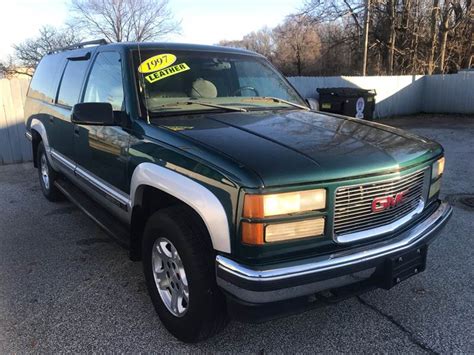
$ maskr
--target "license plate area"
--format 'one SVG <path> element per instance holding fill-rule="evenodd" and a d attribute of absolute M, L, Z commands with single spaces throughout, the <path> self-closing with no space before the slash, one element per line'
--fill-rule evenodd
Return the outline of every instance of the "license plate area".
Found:
<path fill-rule="evenodd" d="M 427 251 L 427 247 L 425 246 L 400 254 L 387 260 L 385 267 L 384 280 L 382 283 L 382 287 L 386 289 L 391 288 L 402 281 L 425 270 L 426 266 Z"/>

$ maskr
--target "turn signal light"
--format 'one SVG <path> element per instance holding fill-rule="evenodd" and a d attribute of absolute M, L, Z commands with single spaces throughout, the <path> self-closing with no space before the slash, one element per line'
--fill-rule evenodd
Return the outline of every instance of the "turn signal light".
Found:
<path fill-rule="evenodd" d="M 242 226 L 241 230 L 242 236 L 242 242 L 246 244 L 255 245 L 264 245 L 264 227 L 263 223 L 254 223 L 242 222 Z"/>

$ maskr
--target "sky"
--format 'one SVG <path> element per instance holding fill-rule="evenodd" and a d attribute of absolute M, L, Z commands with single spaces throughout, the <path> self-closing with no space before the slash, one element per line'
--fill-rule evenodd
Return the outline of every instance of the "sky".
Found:
<path fill-rule="evenodd" d="M 230 40 L 241 39 L 245 34 L 259 29 L 265 26 L 274 27 L 284 20 L 285 16 L 296 11 L 301 5 L 304 0 L 181 0 L 170 0 L 170 7 L 176 18 L 181 21 L 181 34 L 171 35 L 165 40 L 170 41 L 203 44 L 215 44 L 223 39 Z M 44 25 L 61 26 L 68 17 L 69 0 L 4 0 L 2 4 L 2 9 L 0 13 L 0 59 L 4 59 L 13 52 L 11 48 L 12 44 L 18 43 L 27 38 L 36 36 L 40 27 Z"/>

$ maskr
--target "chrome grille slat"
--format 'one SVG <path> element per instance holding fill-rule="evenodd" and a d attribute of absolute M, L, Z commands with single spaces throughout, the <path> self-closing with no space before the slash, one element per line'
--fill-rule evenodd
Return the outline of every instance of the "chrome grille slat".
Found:
<path fill-rule="evenodd" d="M 366 216 L 363 218 L 357 218 L 357 224 L 360 225 L 364 223 L 364 221 L 368 221 L 372 223 L 378 222 L 379 220 L 383 220 L 383 219 L 392 217 L 394 215 L 402 214 L 407 211 L 409 211 L 417 206 L 419 202 L 417 201 L 413 201 L 410 203 L 408 203 L 404 205 L 397 210 L 392 210 L 394 211 L 390 214 L 384 214 L 380 213 L 379 215 L 374 217 L 370 216 Z M 354 223 L 354 220 L 346 220 L 346 221 L 338 223 L 338 227 L 343 226 Z"/>
<path fill-rule="evenodd" d="M 372 214 L 371 209 L 367 211 L 365 211 L 365 217 L 363 212 L 358 213 L 357 215 L 353 215 L 341 217 L 338 217 L 334 220 L 339 224 L 337 225 L 343 224 L 347 221 L 351 221 L 355 219 L 358 220 L 370 219 L 374 219 L 377 218 L 377 215 L 382 215 L 382 213 L 378 214 Z M 415 204 L 415 208 L 419 202 L 418 198 L 414 197 L 413 199 L 404 203 L 403 206 L 400 206 L 400 209 L 406 205 L 406 206 L 410 205 Z M 397 209 L 392 209 L 393 212 L 397 211 Z"/>
<path fill-rule="evenodd" d="M 367 225 L 364 225 L 352 228 L 348 228 L 346 231 L 347 234 L 353 233 L 356 229 L 357 231 L 357 232 L 365 230 L 369 230 L 374 228 L 374 226 L 370 224 L 365 224 Z M 404 215 L 400 215 L 395 218 L 384 221 L 384 222 L 389 223 L 396 221 L 398 218 L 402 218 L 403 216 Z"/>
<path fill-rule="evenodd" d="M 365 200 L 357 204 L 352 204 L 348 206 L 350 207 L 340 207 L 335 209 L 336 213 L 341 214 L 345 214 L 349 213 L 352 214 L 359 211 L 363 209 L 367 209 L 370 210 L 371 208 L 371 204 L 373 200 L 373 198 L 372 198 L 368 200 Z M 405 200 L 407 200 L 418 196 L 422 189 L 421 188 L 417 188 L 412 191 L 412 190 L 406 195 Z M 370 201 L 370 205 L 368 204 Z"/>
<path fill-rule="evenodd" d="M 371 202 L 374 198 L 383 195 L 395 194 L 407 190 L 405 189 L 402 189 L 398 190 L 393 190 L 381 191 L 375 194 L 361 198 L 355 199 L 357 198 L 345 198 L 347 203 L 339 203 L 334 207 L 338 208 L 342 208 L 341 207 L 347 208 L 347 206 L 355 205 L 359 203 L 363 203 L 369 201 Z M 421 190 L 423 186 L 419 185 L 421 186 L 415 186 L 410 188 L 409 192 L 416 189 L 417 190 Z M 343 199 L 341 198 L 339 197 L 339 199 Z"/>
<path fill-rule="evenodd" d="M 410 212 L 410 208 L 406 210 L 402 211 L 401 212 L 391 216 L 385 216 L 388 218 L 381 220 L 379 220 L 378 223 L 374 223 L 368 222 L 359 224 L 356 226 L 352 226 L 352 224 L 346 227 L 344 233 L 352 232 L 355 230 L 359 231 L 362 230 L 374 228 L 374 225 L 379 225 L 379 223 L 387 224 L 392 222 L 406 215 Z"/>
<path fill-rule="evenodd" d="M 397 187 L 393 189 L 381 189 L 373 192 L 369 194 L 364 192 L 363 196 L 357 197 L 350 197 L 350 196 L 346 191 L 344 194 L 336 195 L 336 198 L 342 199 L 344 198 L 353 200 L 362 199 L 372 198 L 378 196 L 383 190 L 383 193 L 390 193 L 391 191 L 395 193 L 398 192 L 403 191 L 407 189 L 411 189 L 417 187 L 421 187 L 422 183 L 417 182 L 412 184 L 404 185 Z M 354 191 L 355 194 L 358 191 Z M 342 203 L 338 203 L 339 205 Z"/>
<path fill-rule="evenodd" d="M 406 183 L 414 182 L 419 181 L 424 174 L 415 174 L 410 178 L 405 179 L 401 178 L 398 178 L 391 181 L 393 182 L 382 184 L 372 183 L 366 185 L 372 185 L 371 187 L 365 188 L 363 189 L 366 191 L 370 191 L 373 189 L 386 189 L 388 185 L 389 186 L 397 186 L 397 185 L 401 180 L 403 184 Z M 347 191 L 355 191 L 359 190 L 360 186 L 356 186 L 352 187 L 342 187 L 337 190 L 341 190 L 342 191 L 337 191 L 336 194 L 343 193 Z"/>
<path fill-rule="evenodd" d="M 366 209 L 370 210 L 372 207 L 372 201 L 374 198 L 372 197 L 369 201 L 365 200 L 362 201 L 356 204 L 350 204 L 349 207 L 337 207 L 336 210 L 336 214 L 350 213 L 360 211 L 358 210 Z M 416 197 L 421 191 L 423 187 L 420 187 L 413 190 L 413 192 L 411 189 L 409 194 L 408 192 L 406 199 L 408 199 L 414 196 Z M 367 202 L 370 202 L 370 206 L 367 206 Z M 393 193 L 400 192 L 398 191 L 397 191 Z"/>
<path fill-rule="evenodd" d="M 348 235 L 355 233 L 369 231 L 393 223 L 402 218 L 408 218 L 416 209 L 422 208 L 425 174 L 426 169 L 402 177 L 354 186 L 349 186 L 339 187 L 335 192 L 334 223 L 333 228 L 335 236 L 342 235 Z M 372 203 L 375 197 L 395 196 L 398 193 L 409 190 L 400 204 L 379 212 L 372 212 Z"/>
<path fill-rule="evenodd" d="M 416 207 L 418 205 L 419 201 L 418 199 L 414 199 L 404 204 L 397 209 L 391 209 L 389 212 L 385 213 L 380 212 L 378 213 L 372 213 L 372 210 L 364 216 L 365 215 L 360 215 L 347 217 L 343 218 L 338 218 L 336 222 L 339 224 L 345 223 L 345 222 L 353 220 L 355 218 L 362 221 L 362 220 L 367 219 L 377 219 L 381 216 L 387 216 L 396 212 L 408 206 L 414 206 Z"/>
<path fill-rule="evenodd" d="M 336 208 L 336 212 L 343 212 L 347 210 L 356 211 L 359 207 L 364 206 L 362 207 L 371 208 L 373 199 L 378 196 L 375 196 L 368 199 L 362 200 L 361 201 L 357 203 L 349 204 L 348 207 L 338 207 Z M 406 198 L 411 198 L 409 197 L 415 196 L 422 190 L 422 186 L 417 186 L 412 189 L 411 188 L 407 194 L 406 193 Z M 382 192 L 382 194 L 387 194 L 401 192 L 399 191 L 391 191 L 387 192 Z M 370 206 L 366 203 L 369 203 L 370 201 Z"/>

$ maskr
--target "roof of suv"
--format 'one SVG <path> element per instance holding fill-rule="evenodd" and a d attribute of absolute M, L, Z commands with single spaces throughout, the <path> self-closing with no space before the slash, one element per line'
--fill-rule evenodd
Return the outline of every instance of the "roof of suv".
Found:
<path fill-rule="evenodd" d="M 209 45 L 204 45 L 180 43 L 152 42 L 122 42 L 118 43 L 114 43 L 97 45 L 92 47 L 85 47 L 81 48 L 60 50 L 54 53 L 82 53 L 86 51 L 92 51 L 104 49 L 130 49 L 128 50 L 137 49 L 161 49 L 169 51 L 186 51 L 209 52 L 214 52 L 246 55 L 261 56 L 260 54 L 249 50 L 237 48 L 219 46 Z"/>
<path fill-rule="evenodd" d="M 124 43 L 118 43 L 108 44 L 105 46 L 123 46 L 131 49 L 135 49 L 139 47 L 149 49 L 160 49 L 162 48 L 168 50 L 180 50 L 201 51 L 220 52 L 253 55 L 260 55 L 254 52 L 244 49 L 229 47 L 210 45 L 189 44 L 185 43 L 176 43 L 154 42 L 126 42 Z"/>

